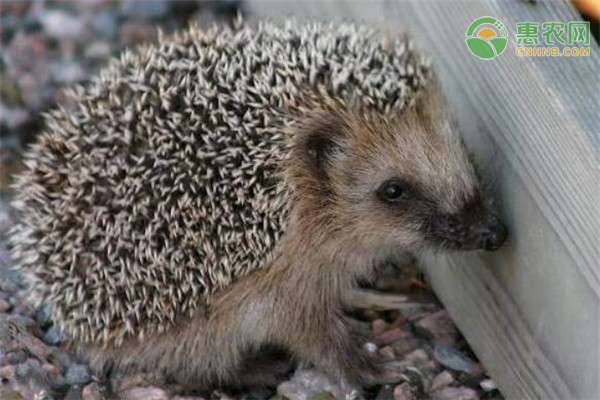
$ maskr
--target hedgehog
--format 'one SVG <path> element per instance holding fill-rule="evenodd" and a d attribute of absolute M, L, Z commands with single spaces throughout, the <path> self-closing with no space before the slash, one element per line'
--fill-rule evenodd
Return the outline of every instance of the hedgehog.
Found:
<path fill-rule="evenodd" d="M 358 387 L 385 372 L 385 365 L 362 350 L 361 338 L 342 311 L 344 294 L 375 273 L 377 266 L 407 252 L 499 249 L 505 240 L 507 231 L 484 192 L 463 145 L 428 59 L 412 47 L 411 38 L 348 22 L 322 23 L 289 20 L 281 23 L 265 21 L 253 25 L 243 21 L 204 30 L 196 26 L 170 36 L 160 36 L 159 43 L 123 53 L 88 84 L 68 91 L 68 102 L 46 115 L 46 129 L 24 156 L 24 169 L 16 179 L 15 207 L 20 217 L 12 236 L 14 250 L 30 288 L 33 301 L 50 305 L 52 317 L 96 370 L 155 371 L 174 381 L 195 387 L 273 385 L 290 362 L 314 365 L 345 386 Z"/>

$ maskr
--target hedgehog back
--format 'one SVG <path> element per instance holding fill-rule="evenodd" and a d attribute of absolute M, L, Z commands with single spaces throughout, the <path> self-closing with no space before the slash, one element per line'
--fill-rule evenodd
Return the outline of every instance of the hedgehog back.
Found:
<path fill-rule="evenodd" d="M 179 318 L 191 316 L 217 292 L 251 271 L 265 267 L 285 229 L 289 197 L 279 167 L 287 155 L 288 141 L 281 129 L 295 122 L 284 110 L 306 90 L 325 89 L 329 94 L 344 99 L 357 98 L 367 106 L 384 111 L 403 108 L 410 94 L 423 84 L 427 70 L 425 61 L 410 50 L 408 41 L 403 36 L 391 41 L 370 29 L 349 24 L 328 25 L 287 23 L 283 25 L 264 23 L 255 28 L 247 25 L 204 31 L 193 28 L 151 46 L 124 53 L 87 86 L 74 89 L 63 106 L 47 116 L 47 128 L 25 156 L 25 169 L 18 178 L 15 205 L 22 217 L 13 237 L 15 252 L 38 300 L 50 304 L 55 319 L 74 340 L 119 343 L 126 338 L 164 331 Z"/>

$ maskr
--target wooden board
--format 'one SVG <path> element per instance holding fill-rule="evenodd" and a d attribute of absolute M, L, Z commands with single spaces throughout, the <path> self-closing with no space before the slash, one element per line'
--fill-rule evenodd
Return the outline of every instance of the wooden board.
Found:
<path fill-rule="evenodd" d="M 511 233 L 509 244 L 497 253 L 425 257 L 426 270 L 434 288 L 476 353 L 508 399 L 600 399 L 600 173 L 598 151 L 600 144 L 600 48 L 592 42 L 591 57 L 571 58 L 525 58 L 514 55 L 514 35 L 516 23 L 522 21 L 567 21 L 579 18 L 567 2 L 485 1 L 402 1 L 394 0 L 370 2 L 268 2 L 256 0 L 247 2 L 249 12 L 254 15 L 277 17 L 291 15 L 329 20 L 349 18 L 401 30 L 409 28 L 422 48 L 428 51 L 437 67 L 449 98 L 458 115 L 467 144 L 486 165 Z M 463 32 L 473 19 L 488 15 L 498 18 L 509 28 L 510 42 L 505 54 L 492 61 L 479 60 L 468 53 Z"/>

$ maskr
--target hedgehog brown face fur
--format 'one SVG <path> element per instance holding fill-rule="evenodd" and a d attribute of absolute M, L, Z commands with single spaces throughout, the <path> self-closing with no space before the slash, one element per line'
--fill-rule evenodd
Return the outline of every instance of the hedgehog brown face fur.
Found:
<path fill-rule="evenodd" d="M 482 195 L 477 177 L 466 155 L 437 83 L 433 81 L 417 98 L 413 105 L 400 114 L 384 115 L 354 108 L 341 102 L 326 100 L 299 125 L 293 158 L 298 161 L 291 169 L 292 179 L 303 195 L 297 202 L 306 204 L 301 214 L 306 218 L 312 215 L 315 220 L 310 222 L 324 226 L 330 240 L 340 239 L 343 243 L 336 242 L 335 249 L 348 248 L 355 252 L 392 256 L 398 249 L 414 251 L 430 248 L 466 250 L 480 249 L 495 250 L 505 241 L 506 231 Z"/>

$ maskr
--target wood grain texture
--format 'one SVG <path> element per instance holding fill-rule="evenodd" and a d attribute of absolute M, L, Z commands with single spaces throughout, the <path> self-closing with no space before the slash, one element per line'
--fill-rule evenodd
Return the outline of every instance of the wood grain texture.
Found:
<path fill-rule="evenodd" d="M 516 399 L 600 399 L 600 170 L 598 152 L 600 145 L 600 48 L 593 42 L 590 57 L 574 58 L 525 58 L 516 56 L 514 38 L 516 23 L 520 21 L 574 20 L 579 18 L 569 3 L 556 1 L 404 1 L 268 2 L 257 0 L 248 2 L 249 12 L 263 16 L 277 17 L 290 15 L 328 20 L 349 18 L 392 29 L 410 30 L 422 47 L 430 53 L 439 72 L 448 97 L 458 116 L 467 145 L 485 165 L 511 233 L 510 243 L 497 253 L 426 257 L 423 263 L 433 286 L 471 345 L 506 397 Z M 510 43 L 505 53 L 493 61 L 481 61 L 469 54 L 464 41 L 464 32 L 471 21 L 485 15 L 497 17 L 509 28 Z"/>

